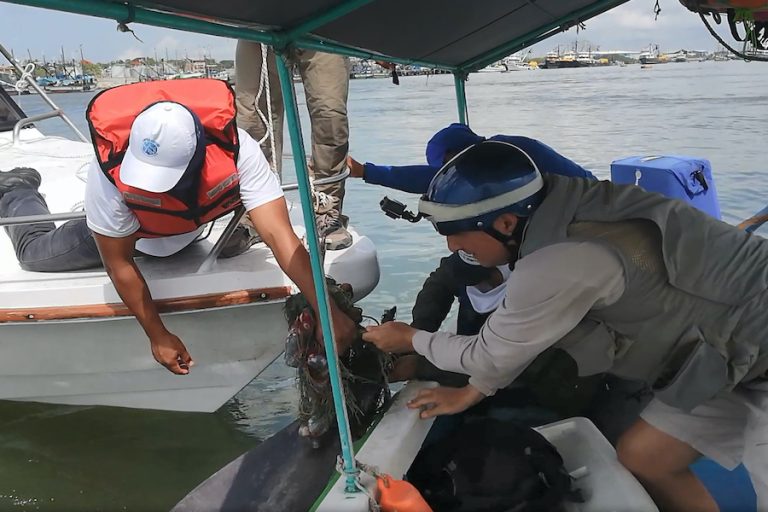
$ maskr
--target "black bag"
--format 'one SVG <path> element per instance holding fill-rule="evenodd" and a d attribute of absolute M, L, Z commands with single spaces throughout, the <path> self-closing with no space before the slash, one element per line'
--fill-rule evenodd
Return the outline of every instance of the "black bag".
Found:
<path fill-rule="evenodd" d="M 580 493 L 571 489 L 572 479 L 563 466 L 563 461 L 556 448 L 535 430 L 515 423 L 486 418 L 465 417 L 459 426 L 441 439 L 426 447 L 418 454 L 406 477 L 419 491 L 433 509 L 442 512 L 556 512 L 562 510 L 563 501 L 582 501 Z"/>

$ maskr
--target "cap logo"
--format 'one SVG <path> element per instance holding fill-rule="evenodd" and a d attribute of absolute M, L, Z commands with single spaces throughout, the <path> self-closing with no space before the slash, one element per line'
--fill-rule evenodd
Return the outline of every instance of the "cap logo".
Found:
<path fill-rule="evenodd" d="M 148 138 L 144 138 L 142 144 L 142 151 L 145 155 L 150 156 L 154 156 L 158 153 L 159 144 L 154 140 Z"/>

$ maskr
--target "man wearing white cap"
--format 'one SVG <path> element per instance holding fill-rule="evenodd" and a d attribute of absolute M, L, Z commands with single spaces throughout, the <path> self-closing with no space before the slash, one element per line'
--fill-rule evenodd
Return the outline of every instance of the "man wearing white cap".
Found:
<path fill-rule="evenodd" d="M 272 172 L 257 142 L 241 129 L 236 129 L 213 108 L 204 125 L 196 113 L 179 103 L 160 101 L 149 106 L 134 118 L 126 141 L 127 130 L 115 129 L 113 119 L 99 114 L 111 112 L 109 104 L 102 112 L 90 105 L 88 113 L 97 157 L 89 168 L 85 199 L 87 222 L 71 221 L 57 228 L 52 223 L 11 227 L 8 231 L 23 268 L 39 271 L 64 271 L 95 266 L 99 254 L 117 292 L 136 317 L 149 338 L 154 359 L 174 373 L 186 374 L 194 363 L 181 340 L 165 328 L 142 275 L 133 258 L 136 250 L 152 256 L 163 257 L 177 253 L 196 239 L 206 223 L 231 211 L 239 204 L 243 205 L 256 230 L 272 251 L 281 268 L 315 307 L 316 300 L 308 254 L 292 229 L 278 177 Z M 0 174 L 0 199 L 6 217 L 49 213 L 38 190 L 40 175 L 31 169 L 19 169 Z M 336 336 L 341 347 L 345 346 L 355 334 L 354 323 L 331 303 Z M 229 133 L 230 140 L 210 140 L 211 134 Z M 216 131 L 216 122 L 221 123 L 222 131 Z"/>

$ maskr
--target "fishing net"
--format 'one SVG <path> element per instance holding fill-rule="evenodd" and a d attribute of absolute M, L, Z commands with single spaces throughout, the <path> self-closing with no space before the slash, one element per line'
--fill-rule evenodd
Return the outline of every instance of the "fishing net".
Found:
<path fill-rule="evenodd" d="M 327 358 L 322 341 L 315 337 L 316 318 L 312 308 L 301 293 L 287 298 L 285 306 L 285 315 L 289 325 L 284 354 L 286 365 L 297 369 L 297 384 L 299 392 L 299 407 L 300 435 L 315 440 L 319 438 L 332 427 L 335 417 L 335 413 L 329 375 Z M 342 379 L 345 402 L 349 416 L 351 433 L 354 439 L 360 438 L 389 403 L 390 393 L 386 375 L 391 367 L 391 357 L 370 344 L 364 343 L 361 336 L 364 331 L 362 310 L 352 303 L 352 288 L 346 284 L 340 285 L 328 277 L 327 284 L 329 295 L 343 313 L 348 315 L 358 326 L 358 334 L 348 351 L 339 356 L 339 367 Z M 382 322 L 394 319 L 394 307 L 382 316 Z"/>

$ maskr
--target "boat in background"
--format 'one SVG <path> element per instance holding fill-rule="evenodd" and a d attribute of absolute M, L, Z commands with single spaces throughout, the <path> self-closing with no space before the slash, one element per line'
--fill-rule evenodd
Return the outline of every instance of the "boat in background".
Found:
<path fill-rule="evenodd" d="M 676 52 L 672 53 L 666 54 L 666 56 L 671 62 L 678 63 L 683 63 L 689 61 L 688 51 L 681 49 Z"/>
<path fill-rule="evenodd" d="M 216 259 L 227 233 L 237 225 L 228 216 L 215 222 L 204 238 L 170 258 L 140 257 L 136 259 L 168 328 L 182 339 L 197 363 L 192 372 L 182 377 L 171 374 L 153 359 L 146 336 L 137 321 L 122 303 L 105 271 L 101 268 L 72 272 L 44 273 L 21 270 L 8 236 L 0 235 L 0 319 L 3 356 L 0 360 L 0 399 L 86 405 L 105 405 L 165 410 L 214 412 L 262 371 L 282 352 L 287 328 L 282 311 L 285 298 L 298 290 L 281 270 L 266 245 L 259 242 L 242 255 L 227 259 Z M 53 213 L 47 221 L 82 217 L 86 170 L 93 159 L 93 147 L 78 130 L 79 141 L 45 135 L 33 124 L 58 113 L 28 117 L 7 93 L 0 92 L 0 161 L 4 170 L 20 167 L 35 167 L 43 177 L 40 190 Z M 379 270 L 374 244 L 352 227 L 353 245 L 347 249 L 325 253 L 325 271 L 338 281 L 351 283 L 357 300 L 371 292 L 378 282 Z M 292 223 L 300 238 L 306 234 L 297 210 L 291 208 Z M 5 225 L 20 219 L 0 219 Z"/>
<path fill-rule="evenodd" d="M 658 44 L 651 44 L 648 48 L 642 51 L 639 56 L 639 61 L 641 65 L 656 64 L 660 64 L 669 62 L 669 58 L 667 56 L 660 53 L 659 46 Z"/>
<path fill-rule="evenodd" d="M 518 52 L 507 57 L 502 60 L 502 61 L 507 67 L 509 71 L 528 70 L 539 67 L 537 66 L 532 66 L 527 60 L 531 54 L 531 50 L 524 53 Z"/>
<path fill-rule="evenodd" d="M 496 72 L 508 72 L 509 68 L 507 64 L 503 61 L 499 61 L 494 63 L 477 70 L 477 72 L 481 73 Z"/>
<path fill-rule="evenodd" d="M 561 54 L 560 47 L 547 53 L 544 62 L 539 64 L 540 68 L 547 69 L 575 68 L 591 67 L 601 65 L 606 65 L 610 63 L 606 60 L 599 61 L 592 57 L 591 47 L 586 50 L 578 51 L 578 43 L 574 43 L 573 48 Z"/>

